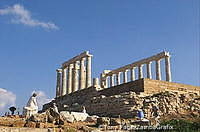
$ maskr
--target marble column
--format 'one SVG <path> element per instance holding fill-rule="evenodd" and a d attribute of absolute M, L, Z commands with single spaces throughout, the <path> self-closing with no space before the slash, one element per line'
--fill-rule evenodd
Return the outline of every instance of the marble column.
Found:
<path fill-rule="evenodd" d="M 72 69 L 73 65 L 71 63 L 68 67 L 68 75 L 67 79 L 68 77 L 67 84 L 67 92 L 69 95 L 72 91 Z"/>
<path fill-rule="evenodd" d="M 79 89 L 84 89 L 85 87 L 85 72 L 84 74 L 85 70 L 85 65 L 84 67 L 85 58 L 82 58 L 80 61 L 80 69 L 79 82 Z"/>
<path fill-rule="evenodd" d="M 72 71 L 73 74 L 72 83 L 73 81 L 72 86 L 72 91 L 74 92 L 78 90 L 78 75 L 77 62 L 74 62 L 73 73 Z"/>
<path fill-rule="evenodd" d="M 109 80 L 108 82 L 108 76 L 106 76 L 105 79 L 105 85 L 107 89 L 109 86 L 109 82 L 108 84 Z"/>
<path fill-rule="evenodd" d="M 105 88 L 105 80 L 103 76 L 103 73 L 101 73 L 100 76 L 100 84 L 102 88 Z"/>
<path fill-rule="evenodd" d="M 67 84 L 67 78 L 66 74 L 67 68 L 63 68 L 62 71 L 62 93 L 61 91 L 62 95 L 62 96 L 66 95 L 67 91 L 67 87 L 66 82 Z"/>
<path fill-rule="evenodd" d="M 123 73 L 123 83 L 127 83 L 127 71 L 126 69 Z"/>
<path fill-rule="evenodd" d="M 92 86 L 92 82 L 91 77 L 92 79 L 91 72 L 91 56 L 88 56 L 86 62 L 86 88 L 91 87 Z"/>
<path fill-rule="evenodd" d="M 111 75 L 110 78 L 110 87 L 113 87 L 114 85 L 114 75 Z"/>
<path fill-rule="evenodd" d="M 130 69 L 131 77 L 131 81 L 134 81 L 135 79 L 135 67 L 134 67 Z"/>
<path fill-rule="evenodd" d="M 160 60 L 156 60 L 156 80 L 161 80 L 161 71 L 160 64 Z"/>
<path fill-rule="evenodd" d="M 151 79 L 152 78 L 151 71 L 151 62 L 147 62 L 146 64 L 147 72 L 147 78 Z"/>
<path fill-rule="evenodd" d="M 96 88 L 100 88 L 99 82 L 99 78 L 93 78 L 93 86 Z"/>
<path fill-rule="evenodd" d="M 61 86 L 62 82 L 61 78 L 62 76 L 62 69 L 58 69 L 56 70 L 57 72 L 57 78 L 56 91 L 56 97 L 58 97 L 62 94 L 60 94 L 61 92 L 62 84 Z"/>
<path fill-rule="evenodd" d="M 143 68 L 142 70 L 143 65 L 139 65 L 138 68 L 138 79 L 144 78 L 143 77 Z"/>
<path fill-rule="evenodd" d="M 120 72 L 116 74 L 116 85 L 120 85 Z"/>
<path fill-rule="evenodd" d="M 166 77 L 166 81 L 172 82 L 170 81 L 172 81 L 171 76 L 171 71 L 170 60 L 170 56 L 166 56 L 168 57 L 165 57 L 165 63 Z"/>

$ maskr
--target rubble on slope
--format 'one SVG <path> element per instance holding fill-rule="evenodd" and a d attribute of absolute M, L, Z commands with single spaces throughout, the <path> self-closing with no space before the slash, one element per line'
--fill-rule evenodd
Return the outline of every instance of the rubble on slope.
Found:
<path fill-rule="evenodd" d="M 95 129 L 99 129 L 103 126 L 113 126 L 110 128 L 118 130 L 126 125 L 137 125 L 143 121 L 137 118 L 138 110 L 143 110 L 145 118 L 149 121 L 146 125 L 155 125 L 155 120 L 158 116 L 160 121 L 164 120 L 168 120 L 174 118 L 182 118 L 194 120 L 199 119 L 200 115 L 200 96 L 194 93 L 182 94 L 175 92 L 163 92 L 151 95 L 139 95 L 132 92 L 128 92 L 117 95 L 107 97 L 102 95 L 98 97 L 93 98 L 89 101 L 84 104 L 87 109 L 94 109 L 100 114 L 96 115 L 88 115 L 87 113 L 81 112 L 62 111 L 58 113 L 51 108 L 42 113 L 36 114 L 27 119 L 22 116 L 12 116 L 0 117 L 0 126 L 11 127 L 20 127 L 43 128 L 55 128 L 58 130 L 67 130 L 74 129 L 74 131 L 91 131 Z M 119 112 L 117 114 L 109 115 L 113 113 Z M 107 111 L 108 115 L 104 115 Z M 107 128 L 102 129 L 108 129 Z"/>

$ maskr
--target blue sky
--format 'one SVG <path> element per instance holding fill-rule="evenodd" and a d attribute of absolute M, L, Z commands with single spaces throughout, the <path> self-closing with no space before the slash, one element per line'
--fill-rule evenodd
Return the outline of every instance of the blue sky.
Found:
<path fill-rule="evenodd" d="M 200 51 L 199 26 L 200 0 L 128 0 L 124 1 L 120 0 L 84 0 L 70 1 L 62 0 L 56 1 L 42 0 L 0 0 L 0 87 L 16 95 L 16 105 L 21 108 L 25 103 L 33 90 L 39 90 L 44 92 L 48 98 L 53 98 L 55 94 L 56 73 L 55 70 L 59 67 L 61 63 L 82 52 L 88 50 L 94 55 L 93 60 L 93 77 L 97 77 L 105 69 L 114 69 L 165 50 L 169 51 L 172 56 L 171 60 L 172 74 L 173 81 L 176 82 L 200 86 L 200 73 L 199 69 L 200 65 Z M 25 12 L 14 12 L 19 10 Z"/>

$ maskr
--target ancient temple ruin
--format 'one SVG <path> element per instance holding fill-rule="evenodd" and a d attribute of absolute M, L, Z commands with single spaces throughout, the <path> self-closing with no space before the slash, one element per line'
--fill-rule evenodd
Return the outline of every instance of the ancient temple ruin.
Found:
<path fill-rule="evenodd" d="M 147 76 L 146 78 L 152 79 L 151 64 L 154 60 L 156 63 L 156 80 L 161 80 L 161 67 L 160 63 L 161 59 L 165 59 L 166 78 L 166 82 L 167 81 L 171 82 L 171 77 L 170 60 L 170 56 L 169 52 L 162 52 L 158 54 L 145 59 L 139 60 L 141 61 L 134 62 L 130 64 L 119 68 L 114 70 L 105 70 L 101 75 L 101 87 L 104 88 L 112 87 L 118 85 L 129 82 L 127 81 L 128 79 L 127 72 L 130 71 L 130 81 L 134 81 L 136 80 L 135 75 L 135 71 L 137 67 L 138 69 L 138 79 L 140 79 L 144 78 L 143 73 L 143 66 L 146 65 Z M 124 75 L 123 76 L 122 82 L 119 81 L 121 81 L 120 74 Z M 108 85 L 108 83 L 109 81 L 110 85 Z M 108 81 L 108 77 L 110 80 Z"/>
<path fill-rule="evenodd" d="M 91 74 L 92 68 L 91 63 L 92 55 L 88 53 L 90 51 L 86 51 L 63 63 L 61 68 L 56 70 L 57 72 L 57 80 L 56 93 L 56 97 L 65 96 L 63 95 L 69 94 L 76 91 L 91 87 L 92 85 L 92 78 Z M 146 65 L 147 76 L 146 78 L 152 79 L 151 63 L 154 61 L 156 62 L 156 80 L 161 80 L 161 67 L 160 63 L 161 59 L 165 59 L 166 78 L 166 82 L 167 81 L 171 82 L 171 78 L 170 59 L 170 53 L 165 51 L 155 55 L 130 64 L 119 68 L 114 70 L 104 70 L 102 74 L 101 72 L 100 79 L 101 88 L 104 88 L 113 87 L 117 85 L 123 84 L 129 82 L 127 81 L 128 79 L 127 72 L 130 71 L 130 81 L 134 81 L 136 80 L 135 75 L 135 71 L 137 67 L 138 69 L 138 79 L 142 79 L 144 77 L 143 72 L 143 66 Z M 94 78 L 94 85 L 98 85 L 99 83 L 98 78 Z M 121 80 L 121 74 L 123 75 Z"/>
<path fill-rule="evenodd" d="M 200 87 L 178 83 L 172 82 L 170 60 L 170 53 L 165 51 L 152 56 L 132 63 L 113 70 L 105 70 L 96 78 L 92 78 L 92 55 L 88 52 L 90 51 L 86 51 L 63 63 L 60 68 L 56 70 L 57 74 L 56 95 L 55 100 L 43 106 L 43 110 L 48 109 L 52 103 L 56 103 L 60 111 L 64 110 L 73 111 L 81 111 L 83 106 L 87 109 L 88 114 L 94 114 L 102 116 L 116 116 L 120 115 L 123 117 L 132 117 L 134 113 L 133 108 L 137 105 L 126 101 L 134 94 L 140 95 L 144 94 L 148 95 L 164 91 L 189 92 L 200 94 Z M 163 78 L 161 72 L 165 73 Z M 160 62 L 164 59 L 164 63 Z M 160 70 L 164 67 L 165 70 Z M 154 67 L 154 71 L 152 70 Z"/>
<path fill-rule="evenodd" d="M 86 51 L 75 57 L 63 63 L 61 68 L 56 70 L 57 72 L 57 80 L 56 93 L 56 97 L 65 96 L 63 95 L 69 94 L 76 91 L 86 88 L 91 87 L 92 83 L 91 70 L 91 61 L 92 55 L 87 51 Z"/>

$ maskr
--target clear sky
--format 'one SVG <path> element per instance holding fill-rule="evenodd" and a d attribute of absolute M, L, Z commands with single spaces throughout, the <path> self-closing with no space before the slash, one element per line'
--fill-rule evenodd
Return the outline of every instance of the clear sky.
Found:
<path fill-rule="evenodd" d="M 3 99 L 9 99 L 16 94 L 16 106 L 21 107 L 25 104 L 33 90 L 39 90 L 46 94 L 48 99 L 55 97 L 56 74 L 55 70 L 59 67 L 61 63 L 82 52 L 88 50 L 94 55 L 93 60 L 93 77 L 98 77 L 101 72 L 105 69 L 114 69 L 138 60 L 155 54 L 165 50 L 170 52 L 172 56 L 171 58 L 172 78 L 174 82 L 196 85 L 200 86 L 200 40 L 199 36 L 200 28 L 199 24 L 200 4 L 200 0 L 61 0 L 57 1 L 43 0 L 0 0 L 0 88 L 6 89 L 9 94 L 5 96 L 0 95 L 0 112 L 7 105 L 2 103 Z"/>

